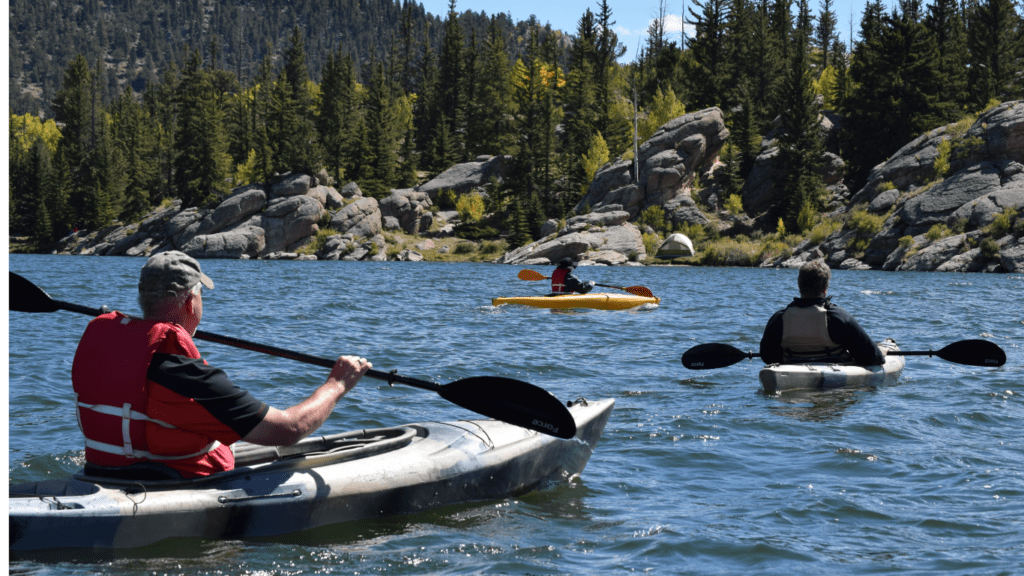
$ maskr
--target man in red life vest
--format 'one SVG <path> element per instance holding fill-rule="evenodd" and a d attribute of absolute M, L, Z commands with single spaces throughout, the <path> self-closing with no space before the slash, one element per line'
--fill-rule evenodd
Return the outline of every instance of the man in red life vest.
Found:
<path fill-rule="evenodd" d="M 372 364 L 362 358 L 344 355 L 337 360 L 325 383 L 299 404 L 283 410 L 269 406 L 233 384 L 223 371 L 212 367 L 202 359 L 192 340 L 203 314 L 202 287 L 212 289 L 215 283 L 201 271 L 198 261 L 181 252 L 169 251 L 152 256 L 140 271 L 139 300 L 144 318 L 131 318 L 117 311 L 99 316 L 89 323 L 76 352 L 71 373 L 79 424 L 86 439 L 86 473 L 136 479 L 191 478 L 232 470 L 235 462 L 230 445 L 240 440 L 260 445 L 291 446 L 321 426 L 342 396 L 353 389 Z"/>
<path fill-rule="evenodd" d="M 852 316 L 842 308 L 832 303 L 827 295 L 831 271 L 822 259 L 807 262 L 799 269 L 798 276 L 799 298 L 795 298 L 786 308 L 775 313 L 766 325 L 760 345 L 760 356 L 766 364 L 795 363 L 817 360 L 850 363 L 863 366 L 878 366 L 884 363 L 884 353 Z"/>
<path fill-rule="evenodd" d="M 557 294 L 577 292 L 581 294 L 585 294 L 592 290 L 595 285 L 594 281 L 582 282 L 572 274 L 572 270 L 578 265 L 572 257 L 566 257 L 561 260 L 551 277 L 551 292 Z"/>

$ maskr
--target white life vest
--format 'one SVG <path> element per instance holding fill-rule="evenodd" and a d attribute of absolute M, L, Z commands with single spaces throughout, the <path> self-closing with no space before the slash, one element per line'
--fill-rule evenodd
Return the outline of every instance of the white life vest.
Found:
<path fill-rule="evenodd" d="M 832 340 L 828 332 L 827 309 L 821 303 L 809 306 L 788 306 L 782 315 L 783 329 L 781 344 L 783 351 L 783 361 L 787 363 L 818 360 L 827 360 L 835 362 L 852 362 L 852 357 L 845 348 Z"/>

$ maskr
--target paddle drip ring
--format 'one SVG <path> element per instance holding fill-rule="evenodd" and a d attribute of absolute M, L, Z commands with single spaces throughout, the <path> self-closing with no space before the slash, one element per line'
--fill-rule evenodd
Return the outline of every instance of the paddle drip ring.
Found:
<path fill-rule="evenodd" d="M 387 381 L 389 385 L 393 387 L 393 385 L 398 375 L 397 373 L 397 369 L 392 369 L 388 374 L 388 379 Z"/>

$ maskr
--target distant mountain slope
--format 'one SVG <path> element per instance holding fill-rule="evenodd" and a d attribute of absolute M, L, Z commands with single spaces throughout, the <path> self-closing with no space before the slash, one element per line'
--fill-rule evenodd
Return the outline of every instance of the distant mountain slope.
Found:
<path fill-rule="evenodd" d="M 340 47 L 361 63 L 380 58 L 398 49 L 403 35 L 403 14 L 407 11 L 412 44 L 418 55 L 428 34 L 433 53 L 437 54 L 446 15 L 427 14 L 421 4 L 407 0 L 182 0 L 62 0 L 58 2 L 37 2 L 30 0 L 11 0 L 9 4 L 9 90 L 11 110 L 17 114 L 41 111 L 50 116 L 50 102 L 60 87 L 64 71 L 78 53 L 94 66 L 101 60 L 108 73 L 102 93 L 106 103 L 130 83 L 137 92 L 158 79 L 171 64 L 180 63 L 186 48 L 201 50 L 207 60 L 215 50 L 217 67 L 233 71 L 243 83 L 252 78 L 268 50 L 277 58 L 286 47 L 293 27 L 298 26 L 303 34 L 309 72 L 318 81 L 324 60 Z M 483 39 L 490 15 L 465 11 L 459 16 L 468 37 L 473 29 Z M 503 13 L 498 15 L 500 23 L 508 31 L 512 46 L 525 29 L 526 23 L 511 23 Z"/>

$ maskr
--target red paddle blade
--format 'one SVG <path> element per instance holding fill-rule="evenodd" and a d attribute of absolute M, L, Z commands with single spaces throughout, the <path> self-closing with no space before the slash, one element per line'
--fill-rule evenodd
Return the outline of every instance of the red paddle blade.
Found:
<path fill-rule="evenodd" d="M 538 272 L 527 269 L 523 269 L 518 274 L 518 278 L 522 280 L 531 281 L 536 281 L 550 279 L 550 278 Z"/>
<path fill-rule="evenodd" d="M 631 286 L 623 288 L 628 292 L 635 295 L 648 298 L 654 298 L 653 292 L 649 288 L 642 286 Z"/>

